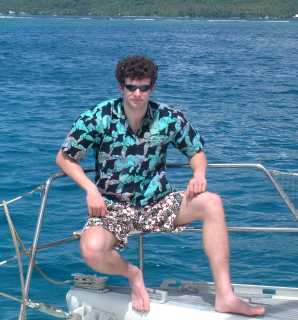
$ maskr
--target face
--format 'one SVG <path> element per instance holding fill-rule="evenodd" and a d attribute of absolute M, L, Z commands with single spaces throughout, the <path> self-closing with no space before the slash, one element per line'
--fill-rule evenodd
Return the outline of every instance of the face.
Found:
<path fill-rule="evenodd" d="M 145 110 L 147 107 L 149 99 L 153 89 L 151 86 L 151 79 L 149 78 L 145 78 L 140 80 L 138 79 L 134 79 L 126 78 L 125 80 L 125 84 L 123 88 L 121 88 L 123 95 L 124 105 L 129 108 L 133 110 Z"/>

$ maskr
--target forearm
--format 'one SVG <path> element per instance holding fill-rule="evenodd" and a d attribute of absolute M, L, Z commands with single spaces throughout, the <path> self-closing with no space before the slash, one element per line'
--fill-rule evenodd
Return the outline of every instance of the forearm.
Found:
<path fill-rule="evenodd" d="M 207 159 L 205 154 L 204 151 L 200 151 L 200 152 L 194 155 L 190 160 L 190 164 L 192 168 L 193 172 L 193 176 L 205 177 L 206 175 L 207 163 Z"/>
<path fill-rule="evenodd" d="M 73 180 L 83 189 L 88 193 L 96 189 L 97 191 L 97 188 L 93 181 L 86 175 L 83 169 L 80 164 L 69 158 L 60 150 L 57 155 L 56 160 L 56 164 L 61 168 L 63 172 L 67 175 Z"/>
<path fill-rule="evenodd" d="M 86 198 L 88 209 L 89 216 L 103 216 L 107 214 L 107 212 L 104 200 L 102 196 L 94 182 L 86 175 L 83 169 L 80 164 L 74 161 L 69 158 L 60 150 L 57 155 L 56 160 L 57 165 L 72 179 L 83 189 L 86 191 Z"/>

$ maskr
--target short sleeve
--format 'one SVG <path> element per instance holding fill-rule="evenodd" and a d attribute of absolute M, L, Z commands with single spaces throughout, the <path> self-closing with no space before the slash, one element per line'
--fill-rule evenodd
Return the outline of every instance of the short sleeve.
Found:
<path fill-rule="evenodd" d="M 184 154 L 189 158 L 190 158 L 203 149 L 204 141 L 202 137 L 193 127 L 188 121 L 185 117 L 183 113 L 179 111 L 174 111 L 174 117 L 176 118 L 175 125 L 175 131 L 176 133 L 173 138 L 173 143 L 175 147 L 176 147 Z"/>
<path fill-rule="evenodd" d="M 102 138 L 102 134 L 104 129 L 104 119 L 103 119 L 99 108 L 94 108 L 82 113 L 79 117 L 73 124 L 70 131 L 67 136 L 61 147 L 62 152 L 70 158 L 77 161 L 81 160 L 85 155 L 90 148 L 96 147 L 96 145 L 99 145 Z"/>

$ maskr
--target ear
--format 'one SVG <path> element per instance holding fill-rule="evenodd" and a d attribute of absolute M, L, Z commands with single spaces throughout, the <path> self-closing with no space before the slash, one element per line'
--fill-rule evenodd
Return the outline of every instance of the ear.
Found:
<path fill-rule="evenodd" d="M 124 89 L 124 85 L 120 84 L 118 84 L 118 88 L 123 94 Z"/>

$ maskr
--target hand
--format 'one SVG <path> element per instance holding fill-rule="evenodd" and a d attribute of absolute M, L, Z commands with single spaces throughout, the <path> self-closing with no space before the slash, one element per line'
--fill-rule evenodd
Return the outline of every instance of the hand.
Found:
<path fill-rule="evenodd" d="M 187 187 L 186 194 L 186 195 L 188 199 L 192 199 L 194 197 L 198 194 L 205 192 L 207 188 L 207 181 L 205 177 L 206 176 L 195 175 L 189 182 Z"/>
<path fill-rule="evenodd" d="M 107 210 L 104 200 L 101 194 L 98 190 L 97 188 L 95 189 L 93 189 L 87 192 L 86 198 L 88 210 L 89 217 L 97 217 L 104 216 L 108 213 Z"/>

